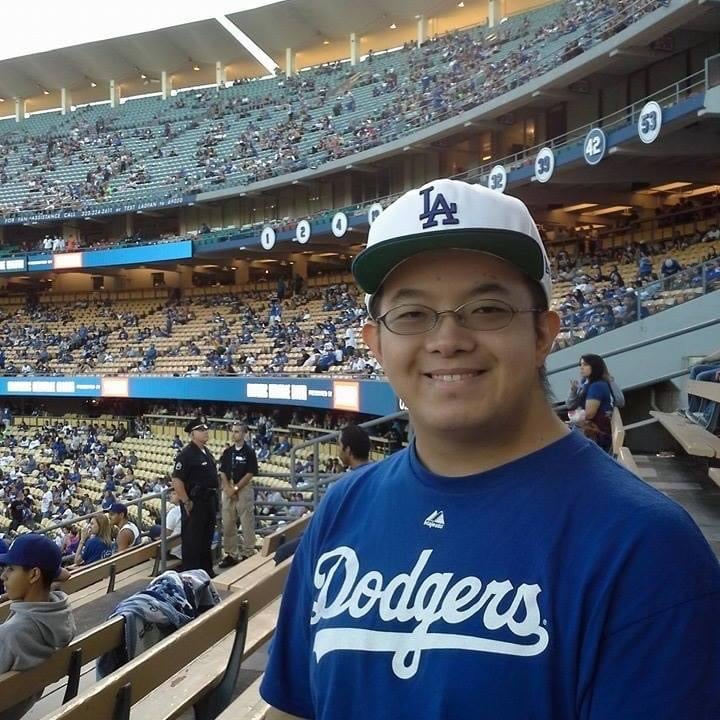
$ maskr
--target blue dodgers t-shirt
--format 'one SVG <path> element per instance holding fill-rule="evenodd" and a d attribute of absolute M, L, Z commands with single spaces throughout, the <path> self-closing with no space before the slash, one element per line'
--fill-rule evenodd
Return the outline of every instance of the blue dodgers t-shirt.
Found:
<path fill-rule="evenodd" d="M 108 557 L 112 556 L 112 547 L 104 542 L 99 538 L 93 534 L 88 540 L 84 546 L 81 555 L 84 563 L 89 564 Z"/>
<path fill-rule="evenodd" d="M 413 446 L 381 462 L 355 471 L 328 491 L 301 543 L 290 572 L 261 692 L 268 704 L 293 715 L 311 719 L 391 718 L 395 720 L 464 720 L 468 718 L 516 720 L 718 719 L 720 710 L 720 566 L 696 525 L 683 509 L 633 475 L 578 433 L 572 433 L 546 448 L 483 474 L 462 478 L 442 478 L 425 470 Z"/>

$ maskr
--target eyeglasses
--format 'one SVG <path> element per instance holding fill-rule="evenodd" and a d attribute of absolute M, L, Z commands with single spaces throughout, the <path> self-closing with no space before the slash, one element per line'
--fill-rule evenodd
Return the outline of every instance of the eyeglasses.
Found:
<path fill-rule="evenodd" d="M 517 313 L 540 313 L 545 311 L 538 308 L 518 309 L 501 300 L 491 299 L 479 299 L 465 303 L 454 310 L 438 311 L 422 304 L 411 304 L 401 305 L 391 309 L 381 316 L 375 318 L 376 322 L 382 323 L 390 332 L 400 335 L 411 335 L 429 332 L 437 325 L 442 315 L 452 314 L 460 325 L 467 329 L 478 331 L 491 331 L 503 329 L 511 323 Z"/>

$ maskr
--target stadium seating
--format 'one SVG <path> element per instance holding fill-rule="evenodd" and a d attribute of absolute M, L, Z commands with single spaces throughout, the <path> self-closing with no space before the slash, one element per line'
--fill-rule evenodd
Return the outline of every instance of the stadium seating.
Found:
<path fill-rule="evenodd" d="M 347 327 L 354 327 L 359 358 L 365 359 L 361 376 L 380 372 L 360 336 L 359 325 L 365 314 L 359 294 L 349 276 L 343 276 L 341 290 L 348 298 L 343 310 L 325 308 L 324 288 L 315 287 L 305 296 L 284 301 L 278 325 L 269 322 L 269 308 L 275 293 L 262 294 L 240 285 L 185 289 L 180 300 L 171 300 L 167 289 L 86 294 L 43 294 L 37 307 L 18 305 L 18 297 L 0 298 L 0 328 L 5 334 L 5 375 L 57 375 L 102 374 L 213 375 L 238 373 L 312 375 L 316 368 L 297 365 L 306 346 L 322 353 L 328 341 L 335 351 Z M 551 306 L 563 315 L 563 326 L 555 347 L 561 348 L 635 320 L 639 303 L 643 317 L 683 303 L 720 286 L 720 263 L 717 259 L 706 266 L 706 281 L 704 285 L 700 263 L 710 248 L 699 243 L 671 253 L 686 269 L 665 281 L 638 281 L 636 263 L 617 264 L 626 287 L 614 290 L 608 281 L 593 281 L 598 272 L 607 277 L 615 263 L 605 262 L 594 268 L 587 264 L 573 268 L 573 279 L 556 278 Z M 350 358 L 329 368 L 331 374 L 356 374 Z M 571 296 L 578 287 L 591 286 L 580 305 Z M 158 355 L 152 364 L 143 359 L 152 342 Z M 277 366 L 275 359 L 277 350 L 284 350 L 287 359 Z M 287 331 L 292 322 L 292 335 L 276 336 L 277 328 Z M 656 273 L 664 256 L 652 257 Z M 622 309 L 625 296 L 632 298 L 630 310 Z M 246 326 L 252 334 L 244 341 L 241 336 Z M 82 328 L 87 337 L 79 336 Z"/>
<path fill-rule="evenodd" d="M 688 395 L 697 396 L 710 404 L 713 415 L 707 427 L 699 412 L 692 416 L 689 412 L 685 416 L 675 413 L 666 413 L 658 411 L 651 411 L 651 415 L 656 418 L 665 429 L 669 432 L 688 454 L 708 459 L 712 462 L 720 458 L 720 438 L 714 432 L 718 424 L 718 408 L 720 408 L 720 383 L 689 380 L 687 389 Z"/>
<path fill-rule="evenodd" d="M 0 122 L 0 214 L 67 208 L 81 210 L 95 203 L 178 197 L 191 192 L 243 184 L 324 163 L 391 140 L 489 100 L 553 68 L 666 4 L 661 0 L 649 0 L 639 5 L 626 0 L 612 5 L 564 1 L 508 18 L 499 28 L 476 27 L 438 38 L 418 48 L 414 46 L 370 57 L 353 69 L 341 63 L 335 72 L 308 71 L 291 80 L 265 79 L 233 85 L 218 92 L 189 90 L 165 101 L 153 97 L 130 101 L 118 108 L 96 105 L 66 116 L 50 114 L 28 119 L 21 128 Z"/>
<path fill-rule="evenodd" d="M 78 636 L 71 644 L 31 670 L 23 672 L 10 672 L 0 675 L 0 713 L 21 699 L 33 695 L 52 683 L 67 678 L 64 703 L 78 695 L 80 675 L 83 666 L 124 643 L 122 618 L 113 618 Z M 267 640 L 274 627 L 279 601 L 271 598 L 283 587 L 277 582 L 282 580 L 287 568 L 276 571 L 274 567 L 274 554 L 281 544 L 298 536 L 306 527 L 309 515 L 285 526 L 275 533 L 265 538 L 262 549 L 257 556 L 220 574 L 214 582 L 220 592 L 233 594 L 243 599 L 257 597 L 257 588 L 272 601 L 257 614 L 253 613 L 246 641 L 240 651 L 245 658 Z M 166 686 L 160 685 L 142 701 L 136 710 L 146 712 L 156 718 L 172 718 L 207 694 L 221 680 L 234 639 L 231 625 L 226 631 L 227 637 L 205 654 L 201 654 L 167 681 L 174 691 L 168 695 Z M 65 584 L 63 589 L 70 593 L 73 607 L 78 608 L 73 587 L 74 577 Z M 223 621 L 232 620 L 231 613 L 222 614 Z M 262 608 L 262 599 L 257 603 Z"/>

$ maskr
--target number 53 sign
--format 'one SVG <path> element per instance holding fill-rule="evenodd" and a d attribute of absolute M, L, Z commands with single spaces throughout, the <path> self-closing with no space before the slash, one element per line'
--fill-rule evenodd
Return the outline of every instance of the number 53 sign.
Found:
<path fill-rule="evenodd" d="M 637 126 L 639 139 L 645 144 L 649 144 L 655 141 L 659 135 L 662 125 L 662 109 L 658 103 L 654 101 L 650 101 L 644 105 L 638 117 L 638 124 Z"/>

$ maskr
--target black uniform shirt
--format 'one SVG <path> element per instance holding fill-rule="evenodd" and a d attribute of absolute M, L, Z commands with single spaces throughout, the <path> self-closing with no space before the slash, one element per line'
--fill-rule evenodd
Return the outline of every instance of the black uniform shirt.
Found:
<path fill-rule="evenodd" d="M 255 452 L 246 441 L 240 449 L 232 445 L 223 452 L 220 463 L 220 469 L 227 477 L 230 482 L 234 484 L 238 483 L 247 473 L 258 474 L 258 464 Z"/>
<path fill-rule="evenodd" d="M 192 498 L 205 495 L 207 490 L 218 490 L 218 479 L 217 470 L 214 458 L 207 448 L 203 451 L 194 443 L 189 443 L 177 455 L 172 475 L 183 481 L 189 497 Z"/>

